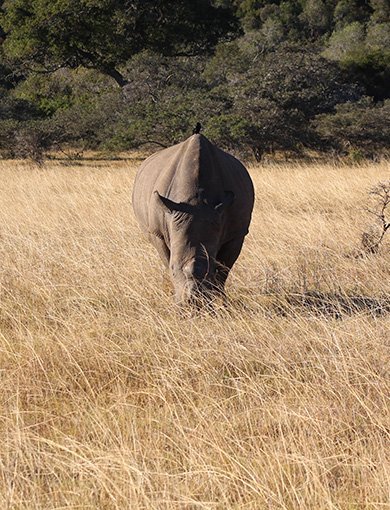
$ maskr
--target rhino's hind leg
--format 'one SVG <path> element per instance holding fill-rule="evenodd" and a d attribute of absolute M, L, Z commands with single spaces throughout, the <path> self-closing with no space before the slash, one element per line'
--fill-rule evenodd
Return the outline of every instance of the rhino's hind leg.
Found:
<path fill-rule="evenodd" d="M 234 239 L 224 244 L 220 249 L 217 255 L 217 268 L 215 280 L 216 290 L 224 296 L 224 291 L 225 283 L 231 269 L 238 257 L 241 251 L 244 240 L 244 236 L 240 238 Z"/>

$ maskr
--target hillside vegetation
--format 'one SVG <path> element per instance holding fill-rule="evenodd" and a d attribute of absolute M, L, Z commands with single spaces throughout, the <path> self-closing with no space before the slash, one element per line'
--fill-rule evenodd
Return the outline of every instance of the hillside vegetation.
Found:
<path fill-rule="evenodd" d="M 23 162 L 0 162 L 0 263 L 0 410 L 0 508 L 17 509 L 69 508 L 132 509 L 383 509 L 390 505 L 389 449 L 390 291 L 389 241 L 385 239 L 377 255 L 361 252 L 362 233 L 370 229 L 374 218 L 363 210 L 369 203 L 368 189 L 389 177 L 389 164 L 365 166 L 299 165 L 255 166 L 250 169 L 258 195 L 251 230 L 228 284 L 229 306 L 216 305 L 214 311 L 182 316 L 174 306 L 170 284 L 156 255 L 136 225 L 129 198 L 137 162 L 85 163 L 76 167 L 56 162 L 38 169 Z"/>
<path fill-rule="evenodd" d="M 190 135 L 196 122 L 203 122 L 205 135 L 222 147 L 258 161 L 266 154 L 281 151 L 294 156 L 313 151 L 359 160 L 366 158 L 377 160 L 390 149 L 390 5 L 387 0 L 196 0 L 72 0 L 0 0 L 0 156 L 42 160 L 49 150 L 99 150 L 110 154 L 125 150 L 171 145 Z"/>

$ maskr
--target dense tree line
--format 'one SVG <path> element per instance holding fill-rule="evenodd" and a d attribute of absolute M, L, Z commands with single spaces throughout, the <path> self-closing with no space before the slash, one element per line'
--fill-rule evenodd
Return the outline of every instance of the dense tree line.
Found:
<path fill-rule="evenodd" d="M 229 150 L 259 159 L 266 153 L 280 151 L 298 154 L 308 150 L 347 154 L 354 157 L 376 157 L 388 148 L 390 135 L 390 3 L 386 0 L 132 0 L 0 0 L 0 152 L 5 156 L 26 156 L 38 159 L 48 150 L 84 150 L 121 151 L 150 145 L 166 146 L 184 139 L 199 120 L 203 123 L 206 135 Z"/>

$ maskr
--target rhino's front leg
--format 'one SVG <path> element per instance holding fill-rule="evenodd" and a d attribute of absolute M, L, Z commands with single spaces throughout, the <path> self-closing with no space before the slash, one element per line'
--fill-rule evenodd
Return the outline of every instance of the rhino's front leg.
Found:
<path fill-rule="evenodd" d="M 166 268 L 169 268 L 170 256 L 170 251 L 164 240 L 154 235 L 150 234 L 149 237 L 150 242 L 151 242 L 156 249 L 163 263 Z"/>
<path fill-rule="evenodd" d="M 224 244 L 220 249 L 217 255 L 217 267 L 215 279 L 215 285 L 217 291 L 224 295 L 224 289 L 227 278 L 232 267 L 239 256 L 244 241 L 244 237 L 234 239 Z"/>

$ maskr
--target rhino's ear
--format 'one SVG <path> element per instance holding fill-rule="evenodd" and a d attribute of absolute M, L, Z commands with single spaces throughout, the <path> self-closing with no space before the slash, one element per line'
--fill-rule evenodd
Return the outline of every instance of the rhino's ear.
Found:
<path fill-rule="evenodd" d="M 235 197 L 234 193 L 231 191 L 225 191 L 225 195 L 223 201 L 218 204 L 214 207 L 216 211 L 221 212 L 231 205 L 234 201 Z"/>
<path fill-rule="evenodd" d="M 167 212 L 172 213 L 175 211 L 185 212 L 187 213 L 191 212 L 189 204 L 181 203 L 177 203 L 159 194 L 157 190 L 153 193 L 156 195 L 159 205 L 164 208 Z"/>

